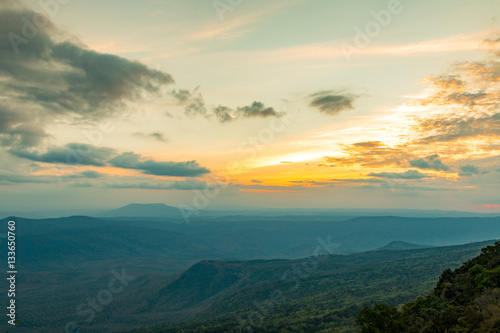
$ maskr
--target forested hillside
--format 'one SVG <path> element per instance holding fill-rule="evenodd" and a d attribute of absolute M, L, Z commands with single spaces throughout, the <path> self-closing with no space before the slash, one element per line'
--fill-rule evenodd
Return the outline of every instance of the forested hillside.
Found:
<path fill-rule="evenodd" d="M 479 256 L 468 261 L 460 267 L 454 270 L 448 269 L 443 272 L 437 285 L 429 296 L 418 298 L 414 301 L 406 304 L 398 310 L 385 304 L 377 304 L 373 307 L 364 307 L 357 316 L 357 321 L 362 328 L 361 333 L 390 332 L 427 332 L 431 333 L 447 332 L 451 333 L 466 332 L 500 332 L 500 242 L 496 242 L 494 245 L 485 247 Z"/>
<path fill-rule="evenodd" d="M 290 260 L 216 261 L 205 261 L 195 265 L 160 291 L 151 301 L 151 311 L 176 314 L 179 323 L 171 322 L 156 326 L 145 327 L 133 332 L 345 332 L 360 332 L 355 320 L 356 314 L 366 305 L 374 304 L 381 301 L 396 306 L 428 294 L 436 283 L 442 271 L 449 267 L 457 267 L 465 261 L 476 256 L 490 242 L 448 247 L 406 250 L 386 250 L 348 255 L 333 255 L 322 258 L 314 265 L 312 259 Z M 383 330 L 379 332 L 392 332 Z"/>

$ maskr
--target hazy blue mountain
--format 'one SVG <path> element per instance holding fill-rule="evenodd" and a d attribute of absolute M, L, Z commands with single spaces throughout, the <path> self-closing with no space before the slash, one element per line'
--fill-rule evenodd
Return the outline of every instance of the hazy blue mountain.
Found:
<path fill-rule="evenodd" d="M 169 206 L 162 203 L 146 204 L 142 204 L 132 203 L 117 209 L 108 211 L 107 212 L 99 213 L 99 216 L 104 217 L 182 217 L 180 209 L 175 207 Z"/>
<path fill-rule="evenodd" d="M 393 241 L 388 244 L 384 246 L 377 249 L 378 250 L 407 250 L 432 247 L 431 246 L 421 245 L 406 242 L 402 241 Z"/>
<path fill-rule="evenodd" d="M 404 209 L 309 209 L 297 208 L 279 209 L 251 208 L 242 206 L 236 209 L 233 207 L 217 207 L 204 210 L 194 210 L 191 216 L 200 217 L 213 217 L 218 218 L 226 216 L 270 217 L 285 216 L 320 216 L 341 219 L 348 219 L 356 217 L 383 216 L 391 216 L 425 218 L 452 217 L 494 217 L 500 215 L 497 213 L 488 213 L 434 210 Z M 146 204 L 131 203 L 131 204 L 115 209 L 103 209 L 99 210 L 79 209 L 28 211 L 6 211 L 0 212 L 0 218 L 11 216 L 19 216 L 27 218 L 47 218 L 62 217 L 72 215 L 82 215 L 100 217 L 182 217 L 178 208 L 166 205 L 162 203 Z"/>
<path fill-rule="evenodd" d="M 21 254 L 20 260 L 26 263 L 25 269 L 33 270 L 49 267 L 53 269 L 76 265 L 91 261 L 110 259 L 118 260 L 134 257 L 154 258 L 160 256 L 176 259 L 187 258 L 191 260 L 216 259 L 271 259 L 275 258 L 290 259 L 310 256 L 318 244 L 318 239 L 331 242 L 333 253 L 344 254 L 374 250 L 384 246 L 396 240 L 407 243 L 435 246 L 454 245 L 500 238 L 500 218 L 435 218 L 363 217 L 345 220 L 324 216 L 288 216 L 266 217 L 235 216 L 216 218 L 195 218 L 188 225 L 180 218 L 153 217 L 149 218 L 96 218 L 81 216 L 74 216 L 64 218 L 36 220 L 12 217 L 16 222 Z M 1 222 L 6 230 L 7 218 Z"/>

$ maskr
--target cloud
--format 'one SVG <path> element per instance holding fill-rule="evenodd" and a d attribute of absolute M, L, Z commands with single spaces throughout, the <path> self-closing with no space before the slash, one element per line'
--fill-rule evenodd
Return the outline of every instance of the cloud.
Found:
<path fill-rule="evenodd" d="M 249 106 L 238 107 L 234 110 L 228 107 L 224 106 L 219 106 L 212 109 L 212 113 L 214 114 L 216 119 L 220 122 L 223 123 L 243 118 L 261 118 L 274 117 L 278 118 L 282 117 L 286 113 L 277 111 L 271 107 L 266 107 L 262 102 L 254 101 Z"/>
<path fill-rule="evenodd" d="M 490 154 L 498 150 L 497 142 L 500 135 L 500 112 L 497 104 L 500 99 L 500 62 L 493 60 L 454 63 L 445 73 L 423 79 L 427 84 L 422 97 L 404 105 L 407 109 L 413 107 L 424 115 L 419 114 L 410 116 L 409 120 L 414 122 L 408 127 L 408 131 L 399 137 L 401 143 L 390 145 L 380 141 L 366 141 L 342 146 L 342 156 L 324 156 L 325 162 L 319 166 L 330 166 L 341 167 L 357 165 L 364 167 L 384 167 L 393 166 L 406 167 L 410 166 L 426 170 L 449 171 L 450 167 L 445 164 L 434 151 L 452 160 L 461 155 L 485 153 Z M 431 153 L 423 158 L 415 154 L 423 152 Z M 321 92 L 318 97 L 329 95 L 327 92 Z M 472 145 L 467 142 L 471 139 L 475 140 Z M 500 47 L 500 43 L 495 43 L 496 47 Z"/>
<path fill-rule="evenodd" d="M 127 182 L 107 183 L 103 186 L 110 188 L 127 189 L 125 188 L 142 189 L 172 190 L 199 190 L 206 189 L 209 185 L 204 181 L 199 180 L 195 179 L 185 179 L 185 180 L 166 182 L 153 182 L 143 181 Z"/>
<path fill-rule="evenodd" d="M 29 109 L 25 109 L 18 103 L 14 103 L 8 100 L 2 100 L 0 107 L 0 145 L 5 146 L 30 147 L 38 145 L 42 140 L 50 136 L 45 132 L 44 125 L 44 120 L 36 112 Z"/>
<path fill-rule="evenodd" d="M 411 166 L 416 167 L 422 169 L 427 169 L 439 171 L 446 171 L 450 170 L 448 166 L 447 166 L 439 159 L 439 155 L 435 154 L 424 158 L 422 158 L 415 160 L 411 160 L 410 163 Z"/>
<path fill-rule="evenodd" d="M 74 178 L 95 179 L 100 178 L 104 175 L 103 174 L 96 171 L 90 170 L 87 170 L 67 176 L 69 178 Z"/>
<path fill-rule="evenodd" d="M 184 113 L 189 116 L 195 116 L 197 115 L 208 116 L 208 111 L 205 104 L 203 97 L 199 91 L 200 87 L 196 87 L 191 93 L 189 90 L 183 89 L 175 90 L 175 89 L 170 92 L 170 95 L 176 99 L 178 103 L 184 105 Z"/>
<path fill-rule="evenodd" d="M 471 164 L 467 164 L 459 167 L 460 172 L 459 173 L 460 176 L 469 176 L 488 173 L 486 170 L 482 171 L 477 167 Z"/>
<path fill-rule="evenodd" d="M 477 174 L 479 173 L 479 169 L 473 165 L 469 164 L 461 166 L 460 165 L 460 170 L 464 172 L 472 173 L 473 174 Z"/>
<path fill-rule="evenodd" d="M 494 138 L 500 136 L 500 113 L 490 114 L 479 113 L 475 114 L 470 113 L 469 115 L 443 114 L 427 118 L 422 118 L 418 120 L 417 131 L 425 135 L 418 141 L 424 144 L 436 142 L 451 142 L 462 139 L 466 139 L 476 137 Z"/>
<path fill-rule="evenodd" d="M 113 166 L 121 168 L 138 170 L 145 174 L 161 176 L 188 177 L 198 177 L 211 172 L 209 169 L 200 166 L 196 161 L 176 162 L 161 162 L 150 160 L 141 161 L 140 159 L 141 155 L 130 152 L 125 152 L 108 161 Z"/>
<path fill-rule="evenodd" d="M 354 109 L 353 103 L 359 96 L 354 94 L 337 92 L 333 91 L 322 91 L 316 93 L 309 96 L 312 100 L 309 105 L 318 109 L 323 113 L 330 115 L 335 115 L 345 110 Z"/>
<path fill-rule="evenodd" d="M 455 64 L 444 74 L 425 78 L 427 85 L 424 98 L 417 101 L 416 105 L 431 108 L 439 108 L 440 112 L 434 112 L 427 116 L 416 117 L 416 124 L 413 129 L 420 137 L 418 142 L 425 144 L 436 142 L 451 142 L 463 139 L 475 138 L 496 139 L 500 136 L 500 115 L 498 104 L 500 97 L 500 62 L 496 60 L 460 62 Z M 499 50 L 498 36 L 487 40 L 488 45 Z"/>
<path fill-rule="evenodd" d="M 22 149 L 14 149 L 8 150 L 12 155 L 38 162 L 57 164 L 80 165 L 105 166 L 108 159 L 116 154 L 115 149 L 104 147 L 96 147 L 88 144 L 70 143 L 62 147 L 52 147 L 42 154 L 38 151 Z"/>
<path fill-rule="evenodd" d="M 170 94 L 181 103 L 183 103 L 187 101 L 191 98 L 191 92 L 188 90 L 184 89 L 174 90 L 176 89 L 172 90 Z"/>
<path fill-rule="evenodd" d="M 110 165 L 120 168 L 134 169 L 137 168 L 138 164 L 140 163 L 139 160 L 141 156 L 140 154 L 136 154 L 132 152 L 125 152 L 121 154 L 108 161 Z"/>
<path fill-rule="evenodd" d="M 421 179 L 431 177 L 429 174 L 422 173 L 416 170 L 408 170 L 408 171 L 401 173 L 381 172 L 383 173 L 372 173 L 368 174 L 368 176 L 387 179 L 405 179 L 410 180 Z"/>
<path fill-rule="evenodd" d="M 484 41 L 484 44 L 487 48 L 490 53 L 497 57 L 500 57 L 500 37 L 491 37 L 493 38 L 489 38 Z"/>
<path fill-rule="evenodd" d="M 211 172 L 206 167 L 201 167 L 196 161 L 178 162 L 159 162 L 152 160 L 147 160 L 138 164 L 138 168 L 142 170 L 146 174 L 164 176 L 189 177 L 195 177 L 200 176 Z"/>
<path fill-rule="evenodd" d="M 0 174 L 0 185 L 23 184 L 45 184 L 56 183 L 59 181 L 57 177 L 53 176 L 35 176 L 31 175 L 9 174 Z"/>
<path fill-rule="evenodd" d="M 389 147 L 383 141 L 366 141 L 342 146 L 343 151 L 348 157 L 337 157 L 325 156 L 324 159 L 326 163 L 319 166 L 348 166 L 357 165 L 373 167 L 392 166 L 404 166 L 404 161 L 414 157 L 412 155 L 404 146 Z"/>
<path fill-rule="evenodd" d="M 189 116 L 201 115 L 206 116 L 208 112 L 204 102 L 203 98 L 200 93 L 199 95 L 195 96 L 191 99 L 189 104 L 185 106 L 185 114 Z"/>
<path fill-rule="evenodd" d="M 500 204 L 486 204 L 482 205 L 482 207 L 487 208 L 500 208 Z"/>
<path fill-rule="evenodd" d="M 159 132 L 155 132 L 147 133 L 138 132 L 133 134 L 136 136 L 145 138 L 149 138 L 162 142 L 166 142 L 168 141 L 163 134 Z"/>
<path fill-rule="evenodd" d="M 235 119 L 235 116 L 231 113 L 233 113 L 233 110 L 228 107 L 224 106 L 218 106 L 213 109 L 213 112 L 216 118 L 219 122 L 223 123 L 231 121 Z"/>
<path fill-rule="evenodd" d="M 324 157 L 325 162 L 319 166 L 345 167 L 350 166 L 373 167 L 409 166 L 425 170 L 450 171 L 450 167 L 443 162 L 442 158 L 453 160 L 474 160 L 475 156 L 496 154 L 499 148 L 497 143 L 500 136 L 500 112 L 498 107 L 500 98 L 500 62 L 496 60 L 486 60 L 482 61 L 457 62 L 442 74 L 425 78 L 426 85 L 422 97 L 404 105 L 406 111 L 414 107 L 417 114 L 410 114 L 407 121 L 414 121 L 397 138 L 400 143 L 390 145 L 380 141 L 368 141 L 342 145 L 342 155 Z M 417 179 L 423 175 L 408 173 L 400 174 L 380 173 L 371 175 L 398 178 L 413 177 Z M 479 173 L 471 168 L 459 171 L 460 176 L 469 176 L 486 172 L 479 169 Z M 500 44 L 495 37 L 493 45 L 498 48 Z"/>
<path fill-rule="evenodd" d="M 89 49 L 76 39 L 58 28 L 48 17 L 25 8 L 8 6 L 4 1 L 0 9 L 0 89 L 4 98 L 0 112 L 0 120 L 4 123 L 0 127 L 0 144 L 17 148 L 37 146 L 47 135 L 44 128 L 57 117 L 77 118 L 89 120 L 98 120 L 124 111 L 127 102 L 143 99 L 146 94 L 159 92 L 162 86 L 170 84 L 174 82 L 170 74 L 148 68 L 146 65 L 114 55 L 100 53 Z M 36 17 L 44 23 L 35 27 L 30 38 L 26 38 L 26 21 Z"/>
<path fill-rule="evenodd" d="M 262 102 L 254 101 L 251 105 L 242 107 L 238 107 L 236 111 L 241 117 L 249 118 L 254 117 L 279 117 L 283 116 L 283 112 L 277 112 L 274 108 L 270 107 L 266 107 Z"/>
<path fill-rule="evenodd" d="M 170 95 L 176 99 L 179 104 L 184 105 L 184 113 L 189 116 L 201 115 L 208 119 L 213 118 L 217 119 L 220 123 L 224 123 L 243 118 L 251 118 L 282 117 L 285 112 L 277 112 L 274 108 L 265 106 L 262 102 L 256 101 L 247 106 L 238 107 L 234 109 L 226 106 L 220 105 L 216 107 L 208 108 L 207 107 L 202 96 L 199 92 L 199 87 L 196 87 L 193 92 L 183 89 L 170 91 Z"/>

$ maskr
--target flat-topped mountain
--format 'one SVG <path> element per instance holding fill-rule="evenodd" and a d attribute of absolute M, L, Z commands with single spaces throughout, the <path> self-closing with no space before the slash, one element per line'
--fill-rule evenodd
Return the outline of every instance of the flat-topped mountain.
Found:
<path fill-rule="evenodd" d="M 133 203 L 119 208 L 98 214 L 103 217 L 182 217 L 181 210 L 178 208 L 166 205 L 162 203 L 146 204 Z"/>
<path fill-rule="evenodd" d="M 403 241 L 393 241 L 388 244 L 384 246 L 377 249 L 377 250 L 381 251 L 382 250 L 405 250 L 416 249 L 432 247 L 433 246 L 415 244 Z"/>

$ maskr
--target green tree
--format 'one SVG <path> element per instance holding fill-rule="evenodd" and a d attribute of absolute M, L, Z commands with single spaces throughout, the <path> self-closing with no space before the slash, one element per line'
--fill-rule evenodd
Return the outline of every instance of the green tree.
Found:
<path fill-rule="evenodd" d="M 397 309 L 382 303 L 377 303 L 373 308 L 366 306 L 357 314 L 356 321 L 361 328 L 361 333 L 385 333 L 387 332 L 396 333 L 404 331 L 401 314 Z"/>

